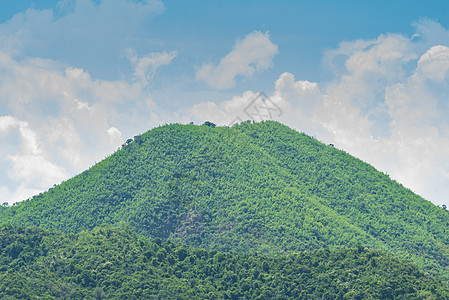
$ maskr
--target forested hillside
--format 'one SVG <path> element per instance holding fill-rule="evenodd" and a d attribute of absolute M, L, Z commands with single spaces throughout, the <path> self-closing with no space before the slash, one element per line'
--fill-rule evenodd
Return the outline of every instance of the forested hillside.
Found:
<path fill-rule="evenodd" d="M 83 173 L 29 200 L 12 207 L 0 209 L 0 221 L 23 226 L 37 226 L 69 232 L 79 232 L 106 223 L 118 226 L 129 225 L 145 237 L 169 239 L 204 249 L 242 253 L 254 251 L 270 254 L 295 252 L 324 248 L 335 249 L 360 245 L 393 253 L 398 257 L 411 260 L 422 270 L 441 277 L 445 281 L 449 281 L 449 233 L 449 213 L 416 195 L 371 166 L 343 152 L 276 122 L 251 123 L 246 122 L 230 128 L 224 127 L 185 125 L 168 125 L 157 128 L 127 141 L 123 148 Z"/>
<path fill-rule="evenodd" d="M 449 299 L 449 288 L 406 262 L 379 251 L 370 251 L 362 248 L 330 251 L 326 249 L 297 254 L 270 256 L 253 253 L 241 255 L 192 248 L 159 239 L 149 241 L 137 235 L 131 230 L 102 226 L 89 231 L 76 234 L 66 234 L 35 228 L 14 227 L 7 225 L 0 228 L 0 299 L 217 299 Z"/>

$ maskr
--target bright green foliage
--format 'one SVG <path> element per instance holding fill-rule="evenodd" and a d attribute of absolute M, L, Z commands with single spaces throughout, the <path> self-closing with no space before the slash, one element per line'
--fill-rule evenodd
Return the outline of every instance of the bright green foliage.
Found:
<path fill-rule="evenodd" d="M 393 253 L 400 258 L 410 259 L 422 270 L 441 277 L 445 281 L 449 281 L 449 235 L 446 231 L 449 226 L 449 213 L 416 195 L 374 168 L 342 151 L 321 143 L 315 139 L 275 122 L 251 124 L 247 122 L 230 128 L 201 125 L 168 125 L 156 128 L 127 142 L 122 149 L 76 177 L 16 206 L 1 208 L 0 220 L 19 225 L 39 226 L 69 232 L 79 232 L 106 223 L 116 225 L 127 224 L 144 236 L 166 238 L 204 249 L 242 253 L 253 251 L 273 254 L 327 248 L 355 247 L 359 244 Z"/>
<path fill-rule="evenodd" d="M 197 249 L 159 239 L 149 241 L 126 229 L 115 229 L 105 225 L 86 232 L 75 234 L 65 234 L 34 228 L 15 227 L 7 225 L 0 228 L 0 299 L 7 299 L 176 299 L 449 299 L 449 288 L 406 262 L 379 251 L 371 251 L 361 248 L 329 251 L 321 250 L 298 254 L 271 256 L 252 254 L 241 255 Z"/>

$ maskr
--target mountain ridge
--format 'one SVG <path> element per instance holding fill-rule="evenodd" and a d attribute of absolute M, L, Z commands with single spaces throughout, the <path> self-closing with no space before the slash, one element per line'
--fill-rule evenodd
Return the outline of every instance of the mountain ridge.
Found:
<path fill-rule="evenodd" d="M 71 232 L 91 229 L 103 223 L 128 224 L 144 236 L 163 238 L 210 250 L 245 252 L 256 251 L 263 253 L 285 253 L 324 248 L 335 249 L 363 245 L 393 253 L 399 257 L 412 260 L 421 269 L 449 281 L 449 272 L 445 269 L 449 264 L 449 237 L 446 232 L 449 222 L 449 214 L 391 179 L 371 166 L 337 149 L 279 123 L 270 121 L 252 124 L 247 122 L 231 127 L 221 127 L 172 124 L 155 128 L 127 142 L 121 149 L 81 174 L 30 200 L 0 211 L 0 221 L 18 225 L 37 226 Z"/>

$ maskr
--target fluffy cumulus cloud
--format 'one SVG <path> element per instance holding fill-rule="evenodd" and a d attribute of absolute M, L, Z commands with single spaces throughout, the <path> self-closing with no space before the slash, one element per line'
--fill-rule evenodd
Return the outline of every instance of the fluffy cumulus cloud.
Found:
<path fill-rule="evenodd" d="M 1 97 L 0 126 L 0 164 L 6 174 L 5 185 L 0 187 L 3 192 L 0 201 L 11 203 L 22 200 L 57 183 L 81 171 L 112 152 L 122 144 L 122 132 L 128 137 L 144 131 L 158 124 L 159 120 L 155 123 L 153 116 L 157 107 L 142 82 L 94 80 L 87 71 L 79 68 L 63 67 L 51 60 L 35 59 L 17 60 L 1 52 L 0 57 L 0 91 Z"/>
<path fill-rule="evenodd" d="M 164 65 L 169 65 L 172 61 L 177 55 L 177 51 L 173 51 L 167 52 L 168 51 L 160 52 L 150 53 L 140 58 L 133 49 L 126 49 L 125 52 L 126 55 L 134 67 L 134 79 L 135 79 L 141 82 L 146 86 L 155 74 L 158 68 Z"/>
<path fill-rule="evenodd" d="M 197 79 L 205 81 L 210 86 L 217 89 L 224 89 L 229 88 L 235 85 L 235 76 L 239 76 L 251 77 L 255 72 L 259 72 L 272 66 L 272 61 L 274 57 L 278 52 L 278 47 L 270 41 L 268 33 L 263 34 L 257 31 L 247 35 L 243 40 L 236 42 L 234 49 L 223 58 L 217 66 L 210 64 L 205 64 L 197 71 L 196 75 Z"/>
<path fill-rule="evenodd" d="M 40 10 L 31 8 L 23 12 L 17 14 L 7 22 L 0 24 L 0 51 L 16 58 L 20 57 L 49 57 L 59 61 L 68 61 L 85 68 L 89 65 L 96 74 L 115 71 L 110 67 L 118 65 L 117 59 L 124 48 L 133 47 L 145 29 L 142 25 L 149 17 L 161 13 L 164 9 L 163 4 L 157 0 L 136 1 L 124 0 L 96 1 L 92 0 L 68 0 L 59 2 L 55 9 Z M 140 38 L 140 45 L 149 46 L 155 41 L 142 42 Z"/>
<path fill-rule="evenodd" d="M 89 167 L 121 146 L 123 140 L 156 125 L 160 124 L 158 107 L 152 99 L 148 86 L 159 68 L 170 63 L 176 55 L 176 51 L 155 52 L 140 56 L 136 50 L 123 50 L 134 48 L 132 43 L 146 18 L 163 10 L 163 5 L 158 1 L 135 1 L 119 0 L 95 2 L 91 0 L 60 1 L 55 9 L 42 10 L 30 9 L 16 15 L 10 20 L 0 25 L 0 169 L 0 203 L 12 203 L 23 200 L 52 186 Z M 129 61 L 123 59 L 133 70 L 128 78 L 123 76 L 118 80 L 98 79 L 82 65 L 98 66 L 102 68 L 122 57 L 125 52 Z M 100 64 L 89 64 L 89 59 L 95 60 Z M 48 60 L 41 57 L 53 57 Z"/>
<path fill-rule="evenodd" d="M 16 191 L 10 191 L 8 187 L 4 186 L 0 188 L 3 192 L 3 195 L 9 198 L 0 199 L 4 202 L 13 201 L 20 201 L 35 193 L 38 189 L 29 187 L 39 187 L 44 186 L 48 187 L 55 183 L 65 179 L 68 175 L 64 169 L 51 162 L 45 154 L 39 142 L 38 136 L 30 127 L 28 123 L 11 116 L 0 116 L 0 138 L 4 138 L 9 135 L 14 135 L 20 138 L 17 147 L 17 151 L 13 154 L 9 154 L 7 150 L 1 151 L 2 156 L 6 158 L 6 161 L 10 163 L 10 167 L 7 176 L 14 181 L 22 182 Z"/>
<path fill-rule="evenodd" d="M 371 40 L 360 40 L 341 43 L 338 48 L 325 53 L 323 61 L 334 74 L 334 80 L 320 84 L 303 80 L 296 80 L 292 73 L 282 73 L 275 83 L 274 93 L 268 99 L 283 113 L 273 118 L 314 136 L 326 143 L 331 143 L 372 164 L 414 191 L 437 204 L 449 204 L 449 187 L 447 183 L 449 179 L 449 85 L 449 32 L 433 21 L 423 20 L 416 24 L 417 32 L 412 38 L 397 34 L 387 34 Z M 191 115 L 201 120 L 209 119 L 223 125 L 228 125 L 238 116 L 251 119 L 245 112 L 259 95 L 252 91 L 247 91 L 241 96 L 219 103 L 200 103 L 191 108 Z"/>
<path fill-rule="evenodd" d="M 70 67 L 62 68 L 52 61 L 39 59 L 30 59 L 18 61 L 5 54 L 0 54 L 0 95 L 2 93 L 0 123 L 1 165 L 6 168 L 8 177 L 15 185 L 18 190 L 11 190 L 11 185 L 1 187 L 9 198 L 0 200 L 4 202 L 14 202 L 25 196 L 29 196 L 37 191 L 43 190 L 94 163 L 93 159 L 102 158 L 120 146 L 122 142 L 122 130 L 131 137 L 137 127 L 142 131 L 152 126 L 151 115 L 155 106 L 140 82 L 130 83 L 123 81 L 105 81 L 92 79 L 89 73 L 82 69 Z"/>

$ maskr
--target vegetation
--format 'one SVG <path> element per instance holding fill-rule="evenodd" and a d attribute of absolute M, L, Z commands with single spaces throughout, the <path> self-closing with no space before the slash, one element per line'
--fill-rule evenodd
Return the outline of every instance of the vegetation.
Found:
<path fill-rule="evenodd" d="M 230 128 L 207 125 L 168 125 L 157 128 L 127 141 L 119 151 L 77 176 L 29 200 L 12 207 L 0 207 L 0 221 L 23 226 L 37 226 L 64 232 L 80 232 L 107 223 L 117 226 L 129 226 L 145 237 L 167 239 L 203 249 L 240 253 L 257 252 L 270 255 L 328 248 L 332 250 L 362 244 L 369 248 L 383 250 L 412 261 L 422 270 L 449 282 L 449 236 L 446 231 L 449 226 L 449 213 L 413 193 L 371 166 L 347 154 L 276 122 L 245 123 Z"/>
<path fill-rule="evenodd" d="M 449 299 L 449 289 L 440 282 L 422 272 L 408 263 L 381 252 L 361 248 L 330 251 L 326 249 L 297 254 L 268 256 L 255 253 L 242 255 L 197 249 L 159 239 L 148 241 L 128 229 L 117 229 L 105 225 L 86 232 L 67 234 L 34 228 L 16 227 L 7 224 L 0 229 L 0 299 L 7 299 L 215 299 L 408 299 Z"/>

